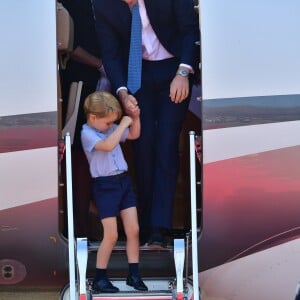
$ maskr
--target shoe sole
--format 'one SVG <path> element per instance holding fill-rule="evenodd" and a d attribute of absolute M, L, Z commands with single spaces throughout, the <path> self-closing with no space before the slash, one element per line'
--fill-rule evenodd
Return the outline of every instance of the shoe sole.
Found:
<path fill-rule="evenodd" d="M 135 290 L 140 291 L 144 291 L 144 292 L 149 290 L 147 289 L 138 289 L 134 287 L 134 285 L 127 282 L 126 283 L 127 285 L 134 288 Z"/>
<path fill-rule="evenodd" d="M 117 287 L 117 290 L 105 291 L 98 288 L 94 286 L 92 287 L 93 291 L 100 293 L 117 293 L 120 291 Z"/>

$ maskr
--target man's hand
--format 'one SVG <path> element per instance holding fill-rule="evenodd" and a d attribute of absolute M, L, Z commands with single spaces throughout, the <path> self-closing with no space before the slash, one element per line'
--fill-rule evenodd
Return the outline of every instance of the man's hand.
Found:
<path fill-rule="evenodd" d="M 120 99 L 125 112 L 125 114 L 126 114 L 134 119 L 138 117 L 139 117 L 140 113 L 140 109 L 139 109 L 137 100 L 136 99 L 133 95 L 128 94 L 127 91 L 123 90 L 121 91 L 120 91 L 118 96 L 119 96 Z"/>
<path fill-rule="evenodd" d="M 189 91 L 189 81 L 188 77 L 184 77 L 180 75 L 176 75 L 172 81 L 170 87 L 170 95 L 171 101 L 173 101 L 175 103 L 180 103 L 188 97 Z"/>

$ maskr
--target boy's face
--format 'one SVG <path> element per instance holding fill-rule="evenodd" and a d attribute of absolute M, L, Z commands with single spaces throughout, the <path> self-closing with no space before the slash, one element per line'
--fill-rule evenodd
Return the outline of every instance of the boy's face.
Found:
<path fill-rule="evenodd" d="M 104 133 L 108 131 L 113 125 L 113 124 L 118 118 L 118 114 L 115 112 L 114 112 L 104 117 L 98 118 L 95 114 L 91 114 L 89 120 L 89 125 L 101 132 Z"/>

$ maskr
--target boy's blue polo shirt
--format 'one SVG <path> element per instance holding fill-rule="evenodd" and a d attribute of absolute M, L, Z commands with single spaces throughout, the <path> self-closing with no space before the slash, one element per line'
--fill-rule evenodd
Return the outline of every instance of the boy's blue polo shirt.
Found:
<path fill-rule="evenodd" d="M 84 123 L 81 133 L 81 137 L 82 145 L 89 163 L 91 176 L 94 178 L 102 176 L 109 176 L 119 174 L 128 170 L 128 166 L 126 162 L 121 148 L 119 143 L 112 151 L 93 150 L 95 146 L 98 141 L 106 139 L 115 129 L 118 126 L 115 124 L 105 133 L 100 132 Z M 129 130 L 127 128 L 122 136 L 121 141 L 124 142 L 128 135 Z"/>

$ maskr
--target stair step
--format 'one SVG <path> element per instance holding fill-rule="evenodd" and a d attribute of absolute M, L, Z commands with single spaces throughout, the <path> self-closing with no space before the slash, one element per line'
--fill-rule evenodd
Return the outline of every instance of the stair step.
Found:
<path fill-rule="evenodd" d="M 153 252 L 169 252 L 173 250 L 173 245 L 169 245 L 166 247 L 159 246 L 155 245 L 148 245 L 147 244 L 140 246 L 140 248 L 141 251 Z M 96 252 L 97 251 L 100 244 L 100 242 L 98 241 L 89 241 L 88 244 L 88 251 L 92 252 Z M 125 241 L 123 242 L 117 242 L 113 250 L 113 252 L 121 252 L 126 251 L 126 245 Z"/>
<path fill-rule="evenodd" d="M 144 279 L 144 282 L 147 286 L 149 290 L 144 292 L 134 290 L 134 289 L 126 284 L 125 280 L 111 280 L 112 284 L 120 289 L 120 292 L 116 293 L 96 293 L 95 291 L 91 291 L 92 299 L 94 300 L 99 299 L 103 300 L 108 299 L 123 299 L 121 300 L 127 299 L 134 300 L 147 299 L 164 300 L 168 300 L 172 299 L 172 290 L 170 286 L 170 280 L 155 280 L 151 279 L 151 280 Z"/>

